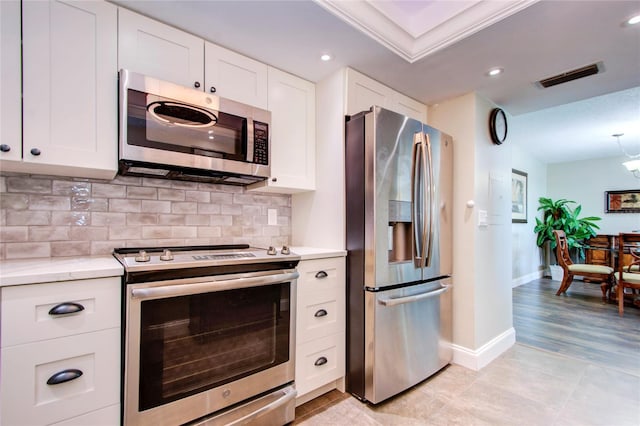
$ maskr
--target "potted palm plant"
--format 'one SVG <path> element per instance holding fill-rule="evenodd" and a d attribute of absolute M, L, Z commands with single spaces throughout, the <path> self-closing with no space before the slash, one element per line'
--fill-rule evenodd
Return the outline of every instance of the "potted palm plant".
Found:
<path fill-rule="evenodd" d="M 543 212 L 542 219 L 536 217 L 536 224 L 534 231 L 537 235 L 537 245 L 545 250 L 551 250 L 555 258 L 555 252 L 556 242 L 553 234 L 553 230 L 562 230 L 566 233 L 568 247 L 574 258 L 578 260 L 583 260 L 585 256 L 584 251 L 585 245 L 585 241 L 597 235 L 596 231 L 600 227 L 595 223 L 602 218 L 593 216 L 579 218 L 582 206 L 573 201 L 564 199 L 554 200 L 542 196 L 539 200 L 539 205 L 538 210 Z"/>

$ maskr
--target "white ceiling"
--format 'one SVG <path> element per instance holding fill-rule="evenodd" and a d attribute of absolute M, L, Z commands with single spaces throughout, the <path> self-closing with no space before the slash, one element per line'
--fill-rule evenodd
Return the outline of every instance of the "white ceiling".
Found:
<path fill-rule="evenodd" d="M 640 12 L 640 1 L 591 0 L 585 1 L 476 1 L 417 0 L 413 1 L 285 0 L 198 1 L 120 0 L 114 2 L 314 82 L 319 81 L 341 67 L 349 66 L 423 103 L 432 104 L 473 91 L 499 105 L 511 115 L 508 141 L 523 147 L 547 163 L 621 155 L 612 133 L 626 133 L 620 140 L 640 153 L 640 25 L 630 27 L 622 25 L 625 19 Z M 538 80 L 599 61 L 604 63 L 604 73 L 541 90 L 534 83 Z M 491 67 L 502 67 L 506 71 L 496 79 L 485 75 Z M 318 56 L 329 51 L 335 60 L 323 63 Z"/>

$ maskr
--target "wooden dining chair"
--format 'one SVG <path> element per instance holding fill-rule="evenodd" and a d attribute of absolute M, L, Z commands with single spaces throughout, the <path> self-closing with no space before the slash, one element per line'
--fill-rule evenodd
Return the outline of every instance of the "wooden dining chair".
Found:
<path fill-rule="evenodd" d="M 616 295 L 618 300 L 618 305 L 619 315 L 622 316 L 624 311 L 624 303 L 625 295 L 635 299 L 636 297 L 636 290 L 640 290 L 640 233 L 619 233 L 618 254 L 617 289 Z M 626 288 L 632 289 L 630 294 L 625 293 Z"/>
<path fill-rule="evenodd" d="M 583 264 L 573 263 L 570 257 L 568 245 L 565 232 L 560 230 L 553 231 L 557 245 L 556 248 L 556 255 L 558 263 L 562 268 L 564 273 L 563 279 L 556 295 L 562 294 L 566 292 L 572 283 L 574 276 L 580 276 L 601 282 L 600 287 L 601 287 L 603 303 L 606 303 L 608 295 L 615 282 L 615 271 L 612 267 L 601 265 Z"/>

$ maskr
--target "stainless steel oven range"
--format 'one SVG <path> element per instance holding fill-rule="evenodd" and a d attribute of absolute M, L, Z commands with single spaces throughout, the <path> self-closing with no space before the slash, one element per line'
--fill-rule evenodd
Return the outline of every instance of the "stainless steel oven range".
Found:
<path fill-rule="evenodd" d="M 278 251 L 253 248 L 245 245 L 158 248 L 123 248 L 114 250 L 114 255 L 125 267 L 123 299 L 124 330 L 123 381 L 123 425 L 196 425 L 241 424 L 282 425 L 294 420 L 295 398 L 294 377 L 295 299 L 298 256 L 285 249 Z"/>

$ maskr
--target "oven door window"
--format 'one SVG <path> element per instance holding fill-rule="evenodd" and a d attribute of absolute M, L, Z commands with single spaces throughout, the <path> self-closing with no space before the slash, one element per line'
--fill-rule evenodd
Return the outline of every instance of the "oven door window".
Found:
<path fill-rule="evenodd" d="M 247 153 L 247 119 L 219 111 L 186 104 L 170 99 L 137 91 L 128 88 L 127 101 L 127 144 L 170 151 L 241 161 L 246 161 Z"/>
<path fill-rule="evenodd" d="M 289 361 L 290 305 L 290 283 L 272 285 L 145 301 L 141 302 L 140 394 L 140 412 L 241 378 Z"/>

